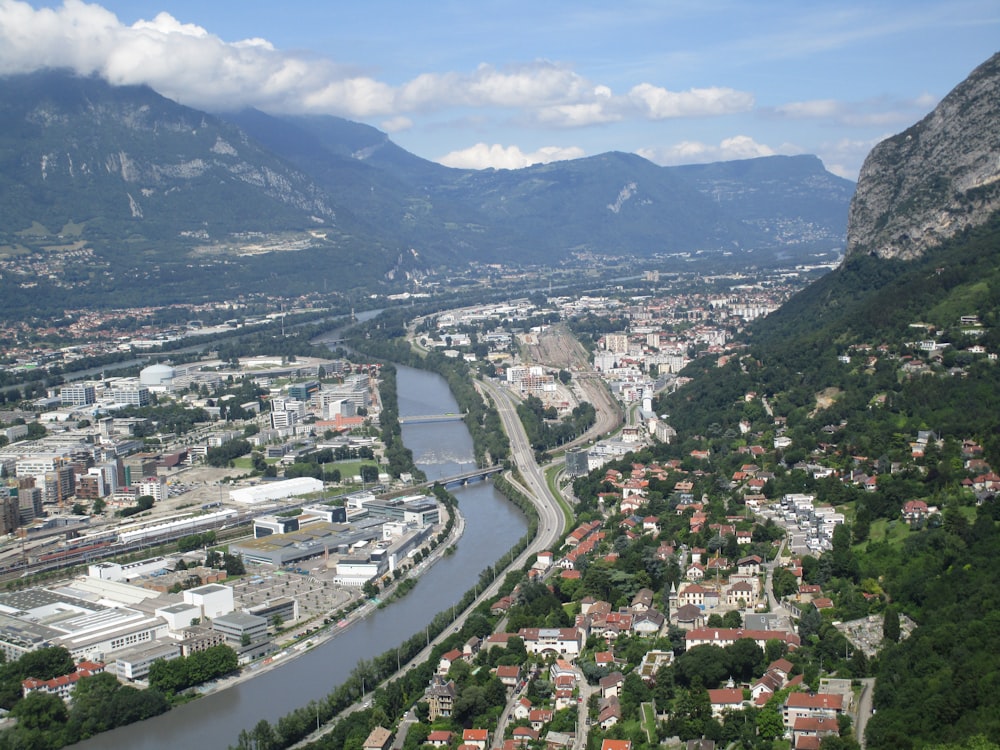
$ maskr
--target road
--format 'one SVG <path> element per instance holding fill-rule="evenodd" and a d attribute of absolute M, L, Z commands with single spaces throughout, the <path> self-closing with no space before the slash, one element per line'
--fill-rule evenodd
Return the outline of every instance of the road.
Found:
<path fill-rule="evenodd" d="M 872 714 L 872 707 L 875 678 L 865 678 L 859 681 L 862 683 L 862 690 L 858 700 L 857 711 L 855 718 L 854 726 L 856 737 L 862 749 L 866 748 L 865 732 L 867 723 Z"/>
<path fill-rule="evenodd" d="M 534 459 L 534 453 L 516 410 L 516 399 L 506 388 L 486 381 L 477 381 L 477 385 L 494 403 L 510 442 L 511 456 L 521 475 L 522 483 L 529 491 L 529 496 L 539 513 L 539 533 L 525 552 L 525 556 L 549 549 L 564 533 L 565 519 L 559 501 L 551 492 L 542 470 Z"/>

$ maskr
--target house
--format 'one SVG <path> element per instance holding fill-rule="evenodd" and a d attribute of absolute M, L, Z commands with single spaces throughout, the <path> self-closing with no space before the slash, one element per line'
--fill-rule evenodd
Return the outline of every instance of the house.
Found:
<path fill-rule="evenodd" d="M 491 607 L 491 614 L 495 616 L 504 614 L 509 610 L 513 603 L 513 597 L 509 596 L 504 596 L 497 600 Z"/>
<path fill-rule="evenodd" d="M 740 629 L 717 628 L 706 627 L 688 631 L 685 635 L 685 650 L 701 644 L 711 644 L 723 647 L 730 645 L 741 639 L 752 639 L 764 650 L 768 640 L 779 640 L 787 644 L 790 649 L 796 648 L 801 644 L 798 634 L 786 631 L 779 631 Z"/>
<path fill-rule="evenodd" d="M 376 726 L 371 732 L 363 745 L 363 750 L 387 750 L 391 747 L 393 736 L 391 731 L 380 726 Z"/>
<path fill-rule="evenodd" d="M 795 720 L 792 728 L 794 747 L 801 748 L 800 739 L 814 738 L 813 742 L 802 743 L 807 746 L 813 744 L 818 747 L 822 737 L 829 735 L 839 735 L 839 727 L 837 719 L 826 716 L 817 717 L 800 717 Z"/>
<path fill-rule="evenodd" d="M 737 582 L 730 586 L 726 592 L 726 603 L 732 606 L 744 608 L 751 608 L 755 606 L 756 602 L 756 598 L 754 588 L 751 584 L 744 582 Z"/>
<path fill-rule="evenodd" d="M 488 744 L 488 730 L 484 729 L 477 729 L 465 729 L 463 732 L 463 745 L 479 748 L 479 750 L 486 750 Z"/>
<path fill-rule="evenodd" d="M 527 719 L 532 709 L 533 704 L 529 699 L 522 697 L 516 702 L 512 711 L 512 715 L 515 720 L 520 720 Z"/>
<path fill-rule="evenodd" d="M 542 551 L 537 554 L 535 564 L 532 566 L 537 569 L 546 570 L 551 567 L 554 561 L 553 551 Z"/>
<path fill-rule="evenodd" d="M 553 685 L 568 685 L 572 687 L 576 680 L 576 671 L 570 663 L 564 659 L 556 659 L 549 668 L 549 680 L 551 680 Z"/>
<path fill-rule="evenodd" d="M 598 723 L 602 730 L 606 730 L 618 723 L 621 719 L 621 711 L 620 702 L 617 696 L 613 696 L 601 700 L 598 707 Z"/>
<path fill-rule="evenodd" d="M 903 519 L 907 524 L 924 520 L 929 514 L 928 506 L 926 502 L 921 500 L 910 500 L 904 504 L 902 512 Z"/>
<path fill-rule="evenodd" d="M 791 729 L 797 720 L 804 717 L 815 718 L 824 717 L 836 720 L 836 716 L 844 711 L 844 696 L 840 694 L 826 693 L 818 693 L 792 692 L 787 696 L 783 709 L 783 719 L 786 728 Z"/>
<path fill-rule="evenodd" d="M 98 662 L 84 661 L 78 664 L 74 672 L 45 680 L 29 677 L 22 681 L 22 692 L 24 696 L 36 691 L 54 695 L 65 702 L 69 702 L 73 690 L 80 679 L 100 673 L 105 671 L 105 664 Z"/>
<path fill-rule="evenodd" d="M 653 594 L 652 590 L 645 588 L 641 588 L 636 593 L 631 603 L 631 608 L 634 613 L 644 612 L 651 608 L 652 604 Z"/>
<path fill-rule="evenodd" d="M 751 555 L 740 559 L 737 563 L 738 574 L 746 576 L 754 576 L 759 575 L 762 563 L 762 559 L 756 555 Z"/>
<path fill-rule="evenodd" d="M 700 563 L 696 562 L 690 565 L 685 572 L 686 579 L 693 581 L 700 581 L 704 579 L 706 575 L 706 566 Z"/>
<path fill-rule="evenodd" d="M 430 732 L 425 742 L 427 744 L 437 747 L 446 747 L 450 745 L 452 736 L 452 732 L 444 730 L 435 730 Z"/>
<path fill-rule="evenodd" d="M 555 710 L 558 711 L 575 706 L 577 703 L 577 699 L 572 688 L 563 687 L 555 689 Z"/>
<path fill-rule="evenodd" d="M 539 731 L 533 727 L 520 726 L 513 729 L 512 736 L 515 746 L 520 747 L 526 747 L 528 743 L 535 742 L 539 739 Z"/>
<path fill-rule="evenodd" d="M 708 690 L 709 697 L 711 705 L 712 716 L 716 718 L 721 718 L 726 710 L 741 710 L 744 704 L 743 691 L 738 688 L 721 688 Z"/>
<path fill-rule="evenodd" d="M 474 636 L 464 643 L 462 650 L 464 660 L 470 661 L 480 650 L 483 641 L 477 637 Z"/>
<path fill-rule="evenodd" d="M 575 734 L 551 731 L 546 734 L 545 739 L 546 750 L 567 750 L 575 745 Z"/>
<path fill-rule="evenodd" d="M 662 632 L 666 619 L 663 614 L 656 610 L 651 609 L 634 616 L 632 624 L 632 632 L 638 635 L 649 637 L 653 637 L 657 636 Z"/>
<path fill-rule="evenodd" d="M 601 746 L 601 750 L 632 750 L 632 744 L 630 740 L 624 740 L 604 739 Z"/>
<path fill-rule="evenodd" d="M 583 635 L 577 628 L 522 628 L 518 633 L 524 643 L 527 652 L 534 655 L 559 655 L 574 658 L 579 655 L 583 647 Z"/>
<path fill-rule="evenodd" d="M 532 728 L 539 732 L 544 725 L 552 721 L 554 713 L 551 709 L 535 709 L 530 712 L 528 718 Z"/>
<path fill-rule="evenodd" d="M 439 665 L 437 670 L 439 674 L 446 674 L 454 663 L 464 659 L 464 653 L 458 649 L 452 649 L 451 651 L 447 652 L 440 657 Z"/>
<path fill-rule="evenodd" d="M 699 584 L 689 584 L 680 589 L 678 593 L 678 605 L 682 606 L 687 605 L 694 605 L 700 607 L 707 607 L 707 599 L 714 593 L 717 599 L 717 593 L 710 589 Z"/>
<path fill-rule="evenodd" d="M 602 698 L 617 697 L 619 696 L 621 688 L 624 683 L 624 675 L 619 671 L 615 671 L 600 679 L 599 684 Z"/>
<path fill-rule="evenodd" d="M 454 681 L 445 682 L 442 678 L 436 676 L 429 687 L 425 694 L 429 708 L 429 717 L 432 722 L 439 717 L 448 717 L 452 715 L 454 704 L 457 694 L 457 689 Z"/>
<path fill-rule="evenodd" d="M 503 685 L 509 690 L 515 690 L 521 679 L 521 669 L 519 665 L 499 665 L 496 669 L 496 675 Z"/>
<path fill-rule="evenodd" d="M 483 648 L 490 649 L 494 647 L 503 648 L 507 648 L 508 642 L 516 634 L 510 633 L 494 633 L 486 637 L 483 643 Z"/>
<path fill-rule="evenodd" d="M 613 666 L 616 662 L 612 651 L 608 650 L 608 651 L 595 652 L 595 663 L 599 666 L 609 667 Z"/>

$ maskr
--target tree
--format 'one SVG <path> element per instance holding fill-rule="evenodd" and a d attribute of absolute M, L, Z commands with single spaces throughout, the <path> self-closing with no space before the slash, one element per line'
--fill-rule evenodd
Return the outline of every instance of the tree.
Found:
<path fill-rule="evenodd" d="M 32 691 L 14 706 L 11 710 L 11 715 L 18 719 L 19 725 L 27 729 L 47 730 L 61 725 L 66 721 L 67 715 L 66 706 L 62 700 L 56 696 L 42 691 Z"/>
<path fill-rule="evenodd" d="M 779 568 L 774 571 L 772 581 L 772 585 L 774 596 L 779 599 L 792 595 L 798 590 L 798 584 L 795 574 L 786 568 Z"/>
<path fill-rule="evenodd" d="M 738 682 L 748 682 L 764 671 L 765 659 L 764 651 L 751 638 L 741 638 L 725 648 L 726 658 L 730 676 Z"/>
<path fill-rule="evenodd" d="M 871 524 L 871 512 L 866 504 L 859 503 L 856 511 L 854 523 L 852 528 L 853 536 L 853 543 L 858 544 L 867 541 L 869 537 Z"/>
<path fill-rule="evenodd" d="M 822 617 L 819 611 L 811 603 L 806 606 L 800 619 L 798 625 L 800 639 L 804 642 L 811 636 L 818 635 L 822 624 Z"/>
<path fill-rule="evenodd" d="M 702 644 L 687 650 L 678 657 L 676 665 L 676 675 L 678 683 L 684 686 L 691 686 L 697 683 L 709 689 L 717 687 L 728 675 L 727 654 L 721 647 L 710 644 Z"/>
<path fill-rule="evenodd" d="M 890 606 L 885 609 L 883 620 L 883 636 L 885 640 L 894 643 L 898 643 L 900 636 L 900 621 L 899 614 L 895 606 Z"/>

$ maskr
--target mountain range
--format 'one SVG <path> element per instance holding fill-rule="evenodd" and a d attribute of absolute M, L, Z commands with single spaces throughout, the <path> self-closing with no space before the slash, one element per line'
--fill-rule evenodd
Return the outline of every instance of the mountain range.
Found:
<path fill-rule="evenodd" d="M 96 77 L 82 78 L 58 70 L 0 78 L 0 259 L 9 265 L 26 256 L 59 257 L 57 275 L 69 271 L 63 294 L 106 291 L 127 278 L 131 284 L 162 280 L 178 296 L 184 287 L 171 281 L 186 266 L 222 265 L 222 277 L 253 290 L 265 275 L 272 290 L 294 277 L 295 286 L 391 286 L 414 276 L 481 263 L 560 265 L 578 254 L 630 257 L 764 248 L 803 253 L 842 247 L 853 183 L 827 172 L 814 156 L 777 157 L 671 168 L 658 166 L 636 155 L 616 152 L 513 170 L 452 169 L 408 153 L 375 128 L 334 117 L 277 116 L 251 110 L 219 116 L 178 105 L 146 87 L 114 87 Z M 72 252 L 88 252 L 86 269 L 77 268 Z M 294 263 L 275 256 L 282 251 L 300 253 Z"/>

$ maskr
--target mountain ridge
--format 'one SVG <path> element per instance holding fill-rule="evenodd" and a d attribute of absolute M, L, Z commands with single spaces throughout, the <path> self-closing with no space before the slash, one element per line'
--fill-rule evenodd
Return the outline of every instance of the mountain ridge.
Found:
<path fill-rule="evenodd" d="M 870 152 L 862 167 L 849 215 L 846 256 L 867 252 L 885 258 L 912 259 L 967 228 L 985 223 L 1000 206 L 1000 130 L 995 125 L 1000 119 L 1000 52 L 974 69 L 967 78 L 946 95 L 930 114 L 904 131 L 881 142 Z"/>
<path fill-rule="evenodd" d="M 0 78 L 0 264 L 16 273 L 16 258 L 24 254 L 62 252 L 56 271 L 73 277 L 63 288 L 68 299 L 92 300 L 117 283 L 146 284 L 152 269 L 176 268 L 178 280 L 191 277 L 184 268 L 210 268 L 255 289 L 284 287 L 293 274 L 304 290 L 399 290 L 414 278 L 468 267 L 473 263 L 558 266 L 584 257 L 638 257 L 778 248 L 784 256 L 837 251 L 844 245 L 844 219 L 854 184 L 826 172 L 816 157 L 765 157 L 760 160 L 678 168 L 659 166 L 637 155 L 615 152 L 512 170 L 469 170 L 446 167 L 409 153 L 376 128 L 329 116 L 278 117 L 252 110 L 218 116 L 176 104 L 147 87 L 115 87 L 96 77 L 82 78 L 58 69 Z M 291 264 L 246 261 L 287 252 L 307 253 L 311 274 Z M 94 252 L 84 262 L 61 251 L 70 245 Z M 179 281 L 170 288 L 183 295 L 185 287 Z"/>

